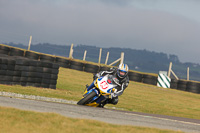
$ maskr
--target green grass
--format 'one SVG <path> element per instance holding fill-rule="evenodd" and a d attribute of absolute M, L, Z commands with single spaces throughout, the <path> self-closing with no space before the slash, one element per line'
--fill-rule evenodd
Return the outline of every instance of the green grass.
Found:
<path fill-rule="evenodd" d="M 160 130 L 162 129 L 148 128 L 132 126 L 124 126 L 120 125 L 108 124 L 103 122 L 99 122 L 94 120 L 90 120 L 80 119 L 69 118 L 53 113 L 41 113 L 30 111 L 24 111 L 12 108 L 10 108 L 0 107 L 0 117 L 1 115 L 0 124 L 0 132 L 5 133 L 41 133 L 39 132 L 46 133 L 93 133 L 91 132 L 100 133 L 132 133 L 142 133 L 146 132 L 151 133 L 181 133 L 180 131 Z"/>
<path fill-rule="evenodd" d="M 181 117 L 189 118 L 200 119 L 200 95 L 192 93 L 181 91 L 173 89 L 165 89 L 150 85 L 134 82 L 131 81 L 128 87 L 125 91 L 123 95 L 119 97 L 119 103 L 116 105 L 105 105 L 110 107 L 114 107 L 130 111 L 134 111 L 148 113 L 165 115 Z M 77 101 L 81 99 L 86 84 L 91 84 L 93 75 L 91 73 L 83 72 L 78 71 L 70 69 L 60 68 L 58 81 L 56 90 L 39 88 L 32 87 L 10 86 L 4 85 L 0 85 L 0 91 L 5 91 L 25 94 L 61 98 L 69 100 L 75 100 Z"/>

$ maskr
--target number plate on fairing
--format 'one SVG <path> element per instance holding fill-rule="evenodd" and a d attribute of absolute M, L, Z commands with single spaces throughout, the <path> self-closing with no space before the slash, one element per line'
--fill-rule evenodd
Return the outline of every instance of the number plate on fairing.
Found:
<path fill-rule="evenodd" d="M 101 78 L 102 79 L 97 80 L 98 85 L 100 90 L 105 93 L 110 93 L 110 90 L 118 85 L 114 84 L 110 83 L 112 82 L 107 82 L 108 80 L 111 81 L 108 79 L 108 75 L 105 76 Z"/>

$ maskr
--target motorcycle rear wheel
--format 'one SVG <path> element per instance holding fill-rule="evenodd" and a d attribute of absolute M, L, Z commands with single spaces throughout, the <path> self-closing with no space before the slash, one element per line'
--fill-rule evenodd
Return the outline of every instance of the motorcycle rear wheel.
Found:
<path fill-rule="evenodd" d="M 80 100 L 77 104 L 80 105 L 84 105 L 89 103 L 96 94 L 95 90 L 94 92 L 93 90 L 92 92 L 87 95 L 87 96 Z"/>

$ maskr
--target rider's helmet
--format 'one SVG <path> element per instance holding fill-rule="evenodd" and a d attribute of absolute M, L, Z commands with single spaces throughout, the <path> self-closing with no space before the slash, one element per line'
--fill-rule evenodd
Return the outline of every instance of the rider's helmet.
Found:
<path fill-rule="evenodd" d="M 122 64 L 124 63 L 120 64 L 117 70 L 117 75 L 119 78 L 123 78 L 127 76 L 128 72 L 129 69 L 127 64 Z"/>

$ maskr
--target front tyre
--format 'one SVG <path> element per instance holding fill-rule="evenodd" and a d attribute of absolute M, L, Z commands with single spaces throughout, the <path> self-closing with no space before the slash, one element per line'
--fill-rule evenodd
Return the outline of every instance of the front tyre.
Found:
<path fill-rule="evenodd" d="M 87 96 L 80 100 L 77 104 L 79 105 L 83 105 L 87 104 L 91 101 L 93 97 L 97 95 L 95 91 L 92 91 L 92 92 L 87 95 Z"/>

